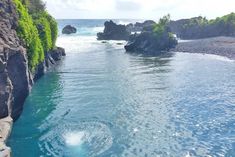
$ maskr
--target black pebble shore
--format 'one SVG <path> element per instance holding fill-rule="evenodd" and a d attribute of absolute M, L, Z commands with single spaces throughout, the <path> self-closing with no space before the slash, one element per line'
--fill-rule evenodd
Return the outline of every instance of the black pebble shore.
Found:
<path fill-rule="evenodd" d="M 210 54 L 222 56 L 226 57 L 230 59 L 235 60 L 235 38 L 233 37 L 216 37 L 212 38 L 200 39 L 188 41 L 180 41 L 177 46 L 173 49 L 170 51 L 177 52 L 198 53 L 206 54 Z"/>

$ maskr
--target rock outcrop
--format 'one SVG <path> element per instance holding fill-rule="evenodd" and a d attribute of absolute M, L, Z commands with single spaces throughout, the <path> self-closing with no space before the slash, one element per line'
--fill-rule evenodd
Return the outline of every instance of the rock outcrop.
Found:
<path fill-rule="evenodd" d="M 169 26 L 173 32 L 177 35 L 178 38 L 190 40 L 191 39 L 197 39 L 214 37 L 223 36 L 230 36 L 234 37 L 235 35 L 235 28 L 234 24 L 235 18 L 235 13 L 231 13 L 222 17 L 219 17 L 213 20 L 207 20 L 206 18 L 202 17 L 201 16 L 188 19 L 183 19 L 175 21 L 170 21 Z"/>
<path fill-rule="evenodd" d="M 126 28 L 128 32 L 142 32 L 142 31 L 153 27 L 156 23 L 155 21 L 151 20 L 147 20 L 145 21 L 141 23 L 142 22 L 137 22 L 134 24 L 131 23 L 131 24 L 126 25 Z"/>
<path fill-rule="evenodd" d="M 160 54 L 164 51 L 168 51 L 169 50 L 177 45 L 177 40 L 173 37 L 169 36 L 169 32 L 167 31 L 166 31 L 160 35 L 157 36 L 153 31 L 144 31 L 139 34 L 135 34 L 131 36 L 129 41 L 125 47 L 126 51 L 130 53 L 134 52 L 135 53 L 147 54 L 156 55 Z"/>
<path fill-rule="evenodd" d="M 130 35 L 130 31 L 129 33 L 126 29 L 126 26 L 124 25 L 118 25 L 111 20 L 110 21 L 106 21 L 104 24 L 105 27 L 103 32 L 101 34 L 101 32 L 97 34 L 97 39 L 100 40 L 128 40 Z"/>
<path fill-rule="evenodd" d="M 70 25 L 67 25 L 63 28 L 62 33 L 65 34 L 72 34 L 77 32 L 77 29 L 74 27 Z"/>
<path fill-rule="evenodd" d="M 50 57 L 52 57 L 54 61 L 58 61 L 62 59 L 63 56 L 66 56 L 65 50 L 64 49 L 60 47 L 56 47 L 56 48 L 52 50 L 47 54 L 52 56 Z M 47 59 L 49 59 L 48 57 Z"/>
<path fill-rule="evenodd" d="M 40 63 L 36 68 L 34 73 L 32 74 L 33 76 L 33 80 L 35 81 L 39 79 L 41 77 L 46 73 L 47 69 L 55 65 L 57 61 L 59 61 L 65 56 L 66 56 L 65 50 L 64 49 L 60 47 L 56 47 L 56 48 L 50 51 L 45 53 L 45 58 L 44 62 Z"/>

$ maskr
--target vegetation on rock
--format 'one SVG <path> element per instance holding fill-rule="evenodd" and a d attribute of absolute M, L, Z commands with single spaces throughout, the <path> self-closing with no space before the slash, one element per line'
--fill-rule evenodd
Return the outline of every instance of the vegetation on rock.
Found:
<path fill-rule="evenodd" d="M 27 49 L 27 53 L 29 62 L 29 66 L 32 72 L 36 67 L 36 66 L 42 62 L 43 62 L 44 58 L 44 53 L 49 51 L 53 49 L 55 46 L 55 44 L 58 32 L 57 31 L 57 23 L 53 17 L 51 16 L 46 12 L 44 3 L 40 0 L 13 0 L 14 2 L 19 16 L 17 32 L 18 35 L 24 43 L 24 44 Z"/>
<path fill-rule="evenodd" d="M 193 39 L 204 38 L 220 36 L 235 36 L 235 13 L 232 13 L 227 15 L 210 20 L 209 20 L 204 17 L 198 16 L 200 17 L 196 17 L 189 19 L 184 19 L 170 22 L 170 26 L 173 32 L 175 32 L 179 38 L 186 39 Z"/>
<path fill-rule="evenodd" d="M 125 47 L 125 49 L 129 52 L 133 52 L 149 54 L 159 54 L 163 52 L 161 51 L 167 51 L 177 45 L 177 41 L 174 36 L 171 32 L 169 26 L 168 28 L 168 24 L 170 20 L 170 15 L 167 15 L 160 19 L 158 23 L 149 27 L 147 27 L 139 34 L 134 34 L 134 35 L 130 37 L 130 41 L 128 43 Z"/>

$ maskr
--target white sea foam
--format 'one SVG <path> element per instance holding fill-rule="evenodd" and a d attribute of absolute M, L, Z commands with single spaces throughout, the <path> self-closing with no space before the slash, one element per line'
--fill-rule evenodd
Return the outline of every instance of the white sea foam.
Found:
<path fill-rule="evenodd" d="M 191 55 L 195 55 L 194 56 L 199 58 L 200 59 L 204 59 L 215 60 L 227 62 L 235 62 L 235 61 L 227 57 L 217 55 L 213 54 L 209 54 L 195 53 L 191 53 L 183 52 Z M 179 53 L 181 53 L 180 51 Z"/>
<path fill-rule="evenodd" d="M 84 52 L 93 46 L 95 46 L 94 43 L 98 43 L 97 39 L 96 41 L 96 36 L 85 36 L 73 35 L 67 36 L 69 35 L 61 35 L 57 40 L 57 46 L 61 46 L 61 47 L 65 48 L 66 52 L 69 53 L 75 53 Z"/>
<path fill-rule="evenodd" d="M 93 27 L 92 31 L 96 33 L 101 32 L 104 30 L 104 27 Z"/>
<path fill-rule="evenodd" d="M 214 59 L 222 61 L 230 62 L 234 62 L 235 61 L 226 57 L 212 54 L 206 54 L 204 55 L 208 56 L 208 58 Z"/>
<path fill-rule="evenodd" d="M 85 135 L 85 132 L 81 131 L 82 132 L 69 132 L 64 135 L 64 138 L 67 145 L 72 146 L 78 146 L 82 144 L 83 143 L 83 139 Z"/>
<path fill-rule="evenodd" d="M 190 153 L 188 151 L 187 154 L 186 153 L 185 157 L 191 157 Z"/>
<path fill-rule="evenodd" d="M 126 25 L 132 22 L 127 21 L 124 21 L 120 20 L 119 22 L 118 20 L 118 24 L 125 25 Z"/>

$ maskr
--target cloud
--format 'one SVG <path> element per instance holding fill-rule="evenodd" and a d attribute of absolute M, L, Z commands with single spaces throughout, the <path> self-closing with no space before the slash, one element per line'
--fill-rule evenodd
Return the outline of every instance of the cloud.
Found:
<path fill-rule="evenodd" d="M 47 8 L 50 13 L 57 18 L 123 18 L 146 19 L 157 19 L 162 16 L 170 13 L 172 18 L 175 19 L 192 17 L 201 15 L 209 18 L 213 18 L 227 14 L 235 10 L 235 1 L 229 0 L 44 0 L 47 4 Z"/>
<path fill-rule="evenodd" d="M 116 0 L 116 9 L 119 11 L 137 11 L 141 10 L 142 6 L 140 3 L 132 1 L 120 0 Z"/>

